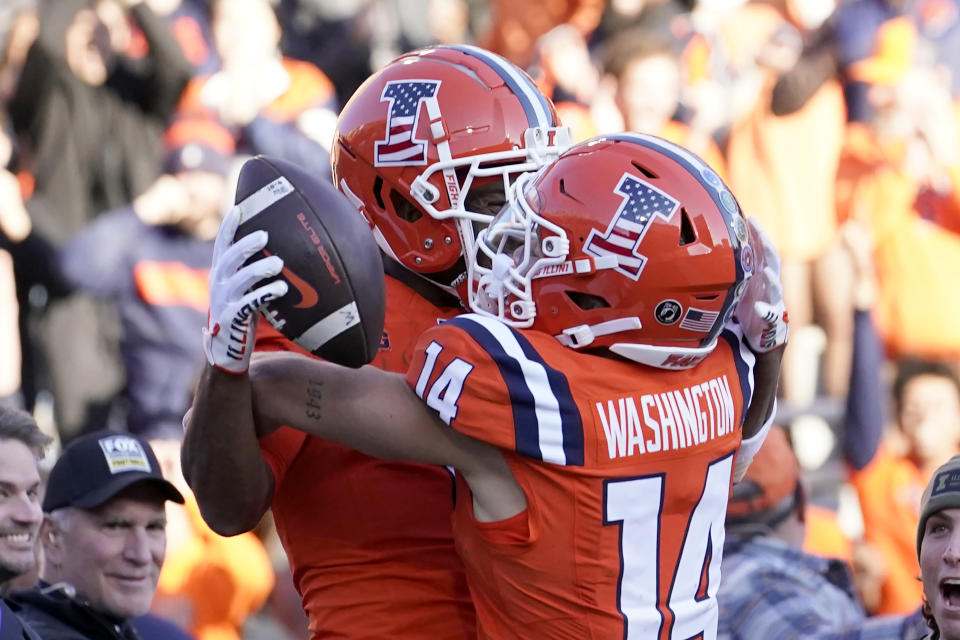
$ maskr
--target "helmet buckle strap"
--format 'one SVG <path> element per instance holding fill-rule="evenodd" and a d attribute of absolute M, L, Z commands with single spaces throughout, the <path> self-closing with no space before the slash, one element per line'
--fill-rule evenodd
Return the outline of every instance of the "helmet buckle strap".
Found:
<path fill-rule="evenodd" d="M 642 324 L 637 316 L 618 318 L 591 325 L 584 324 L 564 329 L 562 333 L 553 337 L 566 346 L 573 348 L 580 348 L 588 346 L 598 337 L 622 332 L 642 329 Z"/>

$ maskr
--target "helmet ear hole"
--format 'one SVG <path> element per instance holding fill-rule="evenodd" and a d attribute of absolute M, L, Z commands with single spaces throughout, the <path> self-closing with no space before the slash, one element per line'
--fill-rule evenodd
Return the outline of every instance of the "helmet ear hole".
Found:
<path fill-rule="evenodd" d="M 417 207 L 396 190 L 390 190 L 390 197 L 391 203 L 397 216 L 403 220 L 411 223 L 415 222 L 421 218 L 423 214 Z"/>
<path fill-rule="evenodd" d="M 679 243 L 678 246 L 684 246 L 692 243 L 696 241 L 697 236 L 688 212 L 685 208 L 681 208 L 681 219 Z"/>
<path fill-rule="evenodd" d="M 635 161 L 631 161 L 632 165 L 645 176 L 649 179 L 657 179 L 658 175 L 651 170 Z"/>
<path fill-rule="evenodd" d="M 385 206 L 382 195 L 382 189 L 384 182 L 381 176 L 376 176 L 374 181 L 373 190 L 373 194 L 378 205 L 381 210 L 385 209 Z"/>
<path fill-rule="evenodd" d="M 568 298 L 578 307 L 582 310 L 587 310 L 603 308 L 610 308 L 611 306 L 607 300 L 600 296 L 579 291 L 566 290 L 565 292 Z"/>

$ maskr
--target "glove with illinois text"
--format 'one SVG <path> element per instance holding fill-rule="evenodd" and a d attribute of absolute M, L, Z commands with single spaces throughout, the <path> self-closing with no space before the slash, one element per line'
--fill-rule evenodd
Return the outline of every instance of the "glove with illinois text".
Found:
<path fill-rule="evenodd" d="M 750 242 L 755 254 L 755 272 L 748 282 L 735 313 L 743 329 L 744 335 L 749 345 L 755 352 L 764 353 L 774 350 L 787 342 L 789 331 L 789 321 L 783 298 L 783 292 L 780 275 L 780 258 L 770 239 L 754 218 L 750 218 L 747 222 L 749 230 Z"/>
<path fill-rule="evenodd" d="M 223 220 L 215 242 L 213 259 L 209 278 L 210 290 L 210 304 L 207 326 L 203 331 L 203 348 L 208 361 L 211 365 L 231 373 L 240 374 L 247 371 L 253 349 L 259 311 L 268 301 L 284 296 L 288 285 L 280 279 L 251 290 L 256 284 L 281 272 L 284 262 L 277 256 L 268 256 L 245 265 L 245 261 L 266 246 L 267 235 L 266 231 L 256 231 L 233 242 L 242 212 L 234 206 Z"/>

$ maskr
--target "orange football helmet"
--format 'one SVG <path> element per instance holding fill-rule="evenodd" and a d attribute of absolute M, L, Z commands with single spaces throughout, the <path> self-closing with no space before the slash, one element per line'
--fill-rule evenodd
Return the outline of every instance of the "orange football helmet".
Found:
<path fill-rule="evenodd" d="M 693 367 L 713 350 L 722 327 L 729 321 L 753 268 L 753 250 L 749 243 L 746 222 L 733 195 L 719 177 L 702 160 L 683 148 L 651 135 L 621 134 L 591 139 L 572 148 L 550 166 L 514 182 L 506 206 L 479 235 L 469 269 L 469 304 L 474 311 L 501 319 L 512 326 L 527 327 L 551 333 L 564 344 L 576 349 L 603 347 L 623 357 L 655 367 L 676 369 Z"/>
<path fill-rule="evenodd" d="M 477 227 L 488 223 L 506 200 L 505 190 L 517 173 L 539 169 L 571 145 L 568 131 L 559 125 L 554 108 L 523 71 L 493 53 L 471 46 L 438 46 L 402 55 L 371 76 L 354 94 L 340 113 L 331 159 L 334 181 L 367 219 L 382 250 L 409 269 L 453 293 L 466 282 L 464 256 L 472 252 Z"/>

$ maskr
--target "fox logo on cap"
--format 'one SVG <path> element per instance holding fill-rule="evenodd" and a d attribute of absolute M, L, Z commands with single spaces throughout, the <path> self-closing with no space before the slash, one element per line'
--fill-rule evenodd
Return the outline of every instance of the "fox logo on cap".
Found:
<path fill-rule="evenodd" d="M 107 463 L 108 468 L 112 474 L 134 471 L 151 472 L 151 467 L 146 454 L 139 441 L 128 436 L 122 435 L 100 438 L 99 444 Z"/>

